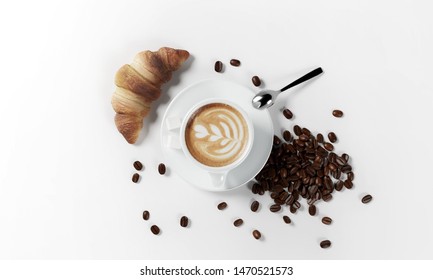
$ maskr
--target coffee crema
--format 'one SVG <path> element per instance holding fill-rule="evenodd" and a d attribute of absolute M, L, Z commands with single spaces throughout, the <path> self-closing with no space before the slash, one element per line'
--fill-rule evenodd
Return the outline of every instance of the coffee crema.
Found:
<path fill-rule="evenodd" d="M 190 153 L 196 160 L 205 165 L 212 167 L 222 167 L 231 164 L 241 157 L 245 151 L 249 140 L 248 126 L 246 121 L 242 115 L 238 110 L 227 104 L 221 103 L 211 103 L 201 107 L 194 112 L 189 119 L 186 125 L 185 132 L 185 139 L 186 145 Z"/>

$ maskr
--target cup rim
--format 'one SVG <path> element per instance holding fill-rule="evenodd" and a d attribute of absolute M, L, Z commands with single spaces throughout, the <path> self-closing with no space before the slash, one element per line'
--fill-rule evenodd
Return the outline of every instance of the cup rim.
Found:
<path fill-rule="evenodd" d="M 252 122 L 245 111 L 238 105 L 231 101 L 227 99 L 219 98 L 208 98 L 197 103 L 186 113 L 182 120 L 180 130 L 180 138 L 181 148 L 186 157 L 190 159 L 192 162 L 205 170 L 209 172 L 216 173 L 220 173 L 232 170 L 242 163 L 247 157 L 252 149 L 254 137 L 254 127 Z M 195 111 L 204 106 L 213 103 L 224 103 L 238 110 L 244 119 L 247 124 L 248 128 L 248 144 L 246 148 L 241 157 L 240 157 L 230 164 L 218 167 L 210 166 L 206 165 L 202 163 L 192 156 L 186 144 L 185 136 L 186 125 L 191 116 Z"/>

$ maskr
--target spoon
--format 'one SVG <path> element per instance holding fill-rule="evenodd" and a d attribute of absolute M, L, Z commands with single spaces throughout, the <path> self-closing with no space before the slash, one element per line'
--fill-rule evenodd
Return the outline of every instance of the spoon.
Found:
<path fill-rule="evenodd" d="M 268 108 L 273 105 L 278 95 L 279 94 L 284 91 L 295 86 L 308 80 L 322 73 L 324 71 L 320 67 L 306 74 L 288 85 L 277 91 L 275 90 L 265 90 L 261 91 L 257 94 L 256 94 L 252 100 L 252 104 L 254 108 L 259 109 L 263 109 Z"/>

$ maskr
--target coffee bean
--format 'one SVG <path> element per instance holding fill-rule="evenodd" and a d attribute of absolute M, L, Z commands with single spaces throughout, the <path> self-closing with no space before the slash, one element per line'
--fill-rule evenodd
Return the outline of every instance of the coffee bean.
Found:
<path fill-rule="evenodd" d="M 290 224 L 291 222 L 290 216 L 289 218 L 286 214 L 285 216 L 284 214 L 283 219 L 286 224 Z"/>
<path fill-rule="evenodd" d="M 339 118 L 343 116 L 343 112 L 340 110 L 336 110 L 338 109 L 334 110 L 333 110 L 332 114 L 334 115 L 332 116 Z"/>
<path fill-rule="evenodd" d="M 217 207 L 219 210 L 223 210 L 227 207 L 227 203 L 226 202 L 222 202 L 218 204 Z"/>
<path fill-rule="evenodd" d="M 332 198 L 332 194 L 328 193 L 330 194 L 323 195 L 322 198 L 325 202 L 327 202 L 331 200 Z"/>
<path fill-rule="evenodd" d="M 330 225 L 332 223 L 332 219 L 329 217 L 323 217 L 322 219 L 322 223 L 326 225 Z"/>
<path fill-rule="evenodd" d="M 257 87 L 259 87 L 261 85 L 261 81 L 259 77 L 257 76 L 253 76 L 252 79 L 252 83 Z"/>
<path fill-rule="evenodd" d="M 346 162 L 342 157 L 338 157 L 338 155 L 335 160 L 335 161 L 339 166 L 343 166 L 347 163 Z"/>
<path fill-rule="evenodd" d="M 242 225 L 243 224 L 243 220 L 239 218 L 240 219 L 236 219 L 233 223 L 235 227 L 238 227 Z"/>
<path fill-rule="evenodd" d="M 343 153 L 341 157 L 347 162 L 345 163 L 348 163 L 350 158 L 350 156 L 348 154 L 344 153 Z"/>
<path fill-rule="evenodd" d="M 135 161 L 133 164 L 134 168 L 139 171 L 141 171 L 143 167 L 142 163 L 139 161 Z"/>
<path fill-rule="evenodd" d="M 308 210 L 310 215 L 313 216 L 317 215 L 316 214 L 316 207 L 313 203 L 312 205 L 310 205 Z"/>
<path fill-rule="evenodd" d="M 160 232 L 160 228 L 156 225 L 152 225 L 150 229 L 151 229 L 151 231 L 154 235 L 158 235 Z"/>
<path fill-rule="evenodd" d="M 299 209 L 301 206 L 299 201 L 295 201 L 293 204 L 293 206 L 295 209 Z"/>
<path fill-rule="evenodd" d="M 300 126 L 296 125 L 295 125 L 293 129 L 294 129 L 295 136 L 296 135 L 298 136 L 301 135 L 302 133 Z"/>
<path fill-rule="evenodd" d="M 335 184 L 335 188 L 337 191 L 341 191 L 344 185 L 344 182 L 340 180 Z"/>
<path fill-rule="evenodd" d="M 274 137 L 273 142 L 274 146 L 279 146 L 281 144 L 281 140 L 278 136 L 274 135 Z"/>
<path fill-rule="evenodd" d="M 188 217 L 184 216 L 182 216 L 180 220 L 180 226 L 183 227 L 187 227 L 189 222 L 189 221 Z"/>
<path fill-rule="evenodd" d="M 324 249 L 329 248 L 331 245 L 331 241 L 327 240 L 322 241 L 320 243 L 320 247 Z"/>
<path fill-rule="evenodd" d="M 216 61 L 214 66 L 214 70 L 217 72 L 222 72 L 223 67 L 223 63 L 220 61 Z"/>
<path fill-rule="evenodd" d="M 290 207 L 290 212 L 293 214 L 295 214 L 297 210 L 292 204 Z"/>
<path fill-rule="evenodd" d="M 260 231 L 256 230 L 255 229 L 252 233 L 255 239 L 257 239 L 257 240 L 261 238 L 261 234 Z"/>
<path fill-rule="evenodd" d="M 352 171 L 352 167 L 351 166 L 346 164 L 347 165 L 345 165 L 341 167 L 341 171 L 344 173 L 348 173 L 348 172 Z"/>
<path fill-rule="evenodd" d="M 330 132 L 329 134 L 328 132 L 328 138 L 330 142 L 335 143 L 337 141 L 337 137 L 335 133 L 334 132 Z"/>
<path fill-rule="evenodd" d="M 251 211 L 256 212 L 258 210 L 260 203 L 257 201 L 253 201 L 250 207 Z"/>
<path fill-rule="evenodd" d="M 301 132 L 306 135 L 308 136 L 312 136 L 311 135 L 310 129 L 309 131 L 308 129 L 304 127 L 305 128 L 302 128 Z"/>
<path fill-rule="evenodd" d="M 237 59 L 231 59 L 230 62 L 231 65 L 236 67 L 240 66 L 241 62 Z"/>
<path fill-rule="evenodd" d="M 150 218 L 150 214 L 149 211 L 145 210 L 144 212 L 143 210 L 143 215 L 142 216 L 144 220 L 148 220 Z"/>
<path fill-rule="evenodd" d="M 324 142 L 324 136 L 320 133 L 316 135 L 318 136 L 316 137 L 318 142 L 323 144 Z"/>
<path fill-rule="evenodd" d="M 166 172 L 166 168 L 165 164 L 161 163 L 158 165 L 158 170 L 159 174 L 164 175 Z"/>
<path fill-rule="evenodd" d="M 135 183 L 137 183 L 139 181 L 140 175 L 138 173 L 134 173 L 132 177 L 132 181 Z"/>
<path fill-rule="evenodd" d="M 283 111 L 283 114 L 286 119 L 292 119 L 293 117 L 293 113 L 287 108 L 286 107 Z"/>
<path fill-rule="evenodd" d="M 334 146 L 330 143 L 329 142 L 325 142 L 323 145 L 325 149 L 329 151 L 333 151 L 334 150 Z"/>
<path fill-rule="evenodd" d="M 287 130 L 286 129 L 283 133 L 283 139 L 288 142 L 291 140 L 291 133 Z M 287 146 L 287 149 L 289 149 L 289 146 Z"/>
<path fill-rule="evenodd" d="M 306 141 L 310 140 L 310 137 L 304 134 L 301 134 L 299 137 L 300 140 L 306 142 Z"/>
<path fill-rule="evenodd" d="M 353 181 L 354 179 L 354 173 L 352 172 L 348 172 L 347 175 L 348 180 Z"/>
<path fill-rule="evenodd" d="M 344 181 L 344 185 L 347 189 L 351 189 L 353 186 L 353 182 L 347 179 L 347 180 Z"/>
<path fill-rule="evenodd" d="M 274 204 L 270 206 L 270 211 L 273 212 L 277 212 L 281 210 L 281 206 L 278 204 Z"/>
<path fill-rule="evenodd" d="M 372 196 L 370 195 L 365 195 L 362 199 L 362 203 L 366 204 L 370 202 L 371 202 L 372 198 Z"/>

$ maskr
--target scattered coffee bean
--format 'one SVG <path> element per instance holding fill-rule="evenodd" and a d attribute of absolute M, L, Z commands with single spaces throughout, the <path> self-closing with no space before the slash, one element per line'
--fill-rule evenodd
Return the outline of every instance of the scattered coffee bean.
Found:
<path fill-rule="evenodd" d="M 290 217 L 289 217 L 285 215 L 284 217 L 283 215 L 283 219 L 286 224 L 290 224 L 291 222 L 291 221 Z"/>
<path fill-rule="evenodd" d="M 333 110 L 332 114 L 334 115 L 332 116 L 339 118 L 343 116 L 343 112 L 340 110 Z"/>
<path fill-rule="evenodd" d="M 348 163 L 350 158 L 350 156 L 348 154 L 344 153 L 343 153 L 341 157 L 347 162 L 345 163 Z"/>
<path fill-rule="evenodd" d="M 133 164 L 134 168 L 139 171 L 141 171 L 143 167 L 142 163 L 139 161 L 135 161 Z"/>
<path fill-rule="evenodd" d="M 227 207 L 227 203 L 226 202 L 223 202 L 219 203 L 217 207 L 219 210 L 223 210 Z"/>
<path fill-rule="evenodd" d="M 295 125 L 293 129 L 294 129 L 295 136 L 296 135 L 298 136 L 301 135 L 302 133 L 300 126 L 296 125 Z"/>
<path fill-rule="evenodd" d="M 286 107 L 283 111 L 283 114 L 286 119 L 292 119 L 293 117 L 293 113 L 287 108 Z"/>
<path fill-rule="evenodd" d="M 372 196 L 370 195 L 365 195 L 362 199 L 362 203 L 366 204 L 370 202 L 371 202 L 372 198 Z"/>
<path fill-rule="evenodd" d="M 334 132 L 330 132 L 329 134 L 328 132 L 328 138 L 330 142 L 335 143 L 337 141 L 337 137 L 335 133 Z"/>
<path fill-rule="evenodd" d="M 258 210 L 260 203 L 257 201 L 253 201 L 250 207 L 251 211 L 256 212 Z"/>
<path fill-rule="evenodd" d="M 241 62 L 237 59 L 231 59 L 230 62 L 231 65 L 236 67 L 240 66 Z"/>
<path fill-rule="evenodd" d="M 243 224 L 243 220 L 239 218 L 240 219 L 236 219 L 233 224 L 234 224 L 235 227 L 238 227 L 242 225 Z"/>
<path fill-rule="evenodd" d="M 139 181 L 140 175 L 138 173 L 134 173 L 132 177 L 132 181 L 135 183 L 137 183 Z"/>
<path fill-rule="evenodd" d="M 183 227 L 187 227 L 189 222 L 189 221 L 188 217 L 184 216 L 182 216 L 180 220 L 180 226 Z"/>
<path fill-rule="evenodd" d="M 142 216 L 144 220 L 148 220 L 150 218 L 150 214 L 149 211 L 146 210 L 144 211 Z"/>
<path fill-rule="evenodd" d="M 352 172 L 348 172 L 347 175 L 348 180 L 353 181 L 354 179 L 354 173 Z"/>
<path fill-rule="evenodd" d="M 156 225 L 152 225 L 150 229 L 151 229 L 151 231 L 154 235 L 158 235 L 160 232 L 160 228 Z"/>
<path fill-rule="evenodd" d="M 320 243 L 320 247 L 324 249 L 329 248 L 331 245 L 331 241 L 327 240 L 322 241 Z"/>
<path fill-rule="evenodd" d="M 344 181 L 344 185 L 347 189 L 351 189 L 353 186 L 353 182 L 348 179 Z"/>
<path fill-rule="evenodd" d="M 277 212 L 281 210 L 281 205 L 277 204 L 274 204 L 270 206 L 270 211 L 273 212 Z"/>
<path fill-rule="evenodd" d="M 221 71 L 222 73 L 223 63 L 220 61 L 216 61 L 215 64 L 214 69 L 215 71 L 220 73 Z"/>
<path fill-rule="evenodd" d="M 259 87 L 261 85 L 261 81 L 259 77 L 257 76 L 253 76 L 252 79 L 252 83 L 257 87 Z"/>
<path fill-rule="evenodd" d="M 166 172 L 166 168 L 165 164 L 161 163 L 160 163 L 158 167 L 158 170 L 159 174 L 164 175 Z"/>
<path fill-rule="evenodd" d="M 327 202 L 331 200 L 333 196 L 331 195 L 333 194 L 328 193 L 330 194 L 323 195 L 322 198 L 325 202 Z"/>
<path fill-rule="evenodd" d="M 322 219 L 322 223 L 326 225 L 330 225 L 332 223 L 332 219 L 329 217 L 323 217 Z"/>
<path fill-rule="evenodd" d="M 286 129 L 283 133 L 283 139 L 288 142 L 291 141 L 291 133 L 287 130 Z"/>
<path fill-rule="evenodd" d="M 334 150 L 334 146 L 330 143 L 329 142 L 325 142 L 324 144 L 324 148 L 329 151 L 333 151 Z"/>
<path fill-rule="evenodd" d="M 324 136 L 320 133 L 316 135 L 318 136 L 316 137 L 318 142 L 323 144 L 324 142 Z"/>
<path fill-rule="evenodd" d="M 341 191 L 344 185 L 344 182 L 340 180 L 335 184 L 335 188 L 337 191 Z"/>
<path fill-rule="evenodd" d="M 256 230 L 255 229 L 252 233 L 255 239 L 260 239 L 261 238 L 261 234 L 260 231 Z"/>
<path fill-rule="evenodd" d="M 310 205 L 308 210 L 310 215 L 313 216 L 317 215 L 316 214 L 316 207 L 313 203 L 312 205 Z"/>

